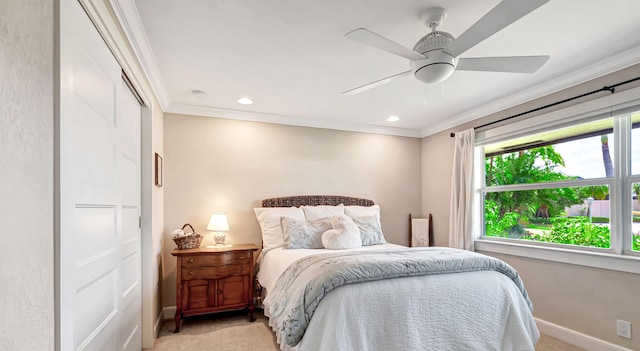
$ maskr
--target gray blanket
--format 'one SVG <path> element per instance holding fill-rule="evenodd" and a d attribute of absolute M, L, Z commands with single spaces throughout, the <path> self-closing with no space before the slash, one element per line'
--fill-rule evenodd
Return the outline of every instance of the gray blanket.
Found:
<path fill-rule="evenodd" d="M 284 341 L 287 345 L 296 346 L 302 338 L 317 306 L 325 295 L 334 289 L 343 285 L 384 279 L 415 276 L 456 273 L 478 271 L 496 271 L 509 277 L 517 286 L 532 311 L 532 305 L 522 282 L 516 270 L 499 259 L 472 252 L 448 248 L 403 248 L 384 251 L 351 251 L 313 255 L 297 260 L 288 267 L 279 278 L 273 291 L 269 291 L 265 301 L 269 314 L 280 342 Z"/>

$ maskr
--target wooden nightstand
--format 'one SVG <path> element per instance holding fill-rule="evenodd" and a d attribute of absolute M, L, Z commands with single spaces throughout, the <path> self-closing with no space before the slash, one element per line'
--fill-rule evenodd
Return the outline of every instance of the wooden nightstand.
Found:
<path fill-rule="evenodd" d="M 250 322 L 254 321 L 253 289 L 254 277 L 254 262 L 253 255 L 259 248 L 254 244 L 238 244 L 233 246 L 218 249 L 205 247 L 184 250 L 174 249 L 171 254 L 177 257 L 176 298 L 175 333 L 179 332 L 181 318 L 186 316 L 211 313 L 248 308 L 250 313 Z"/>

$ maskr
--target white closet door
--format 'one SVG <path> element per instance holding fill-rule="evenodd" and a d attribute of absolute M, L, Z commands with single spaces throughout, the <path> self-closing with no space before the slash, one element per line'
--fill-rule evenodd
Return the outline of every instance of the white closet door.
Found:
<path fill-rule="evenodd" d="M 139 227 L 140 205 L 140 107 L 122 81 L 121 70 L 117 62 L 78 2 L 73 0 L 60 0 L 60 64 L 59 187 L 60 261 L 59 280 L 60 350 L 140 350 L 140 231 Z"/>
<path fill-rule="evenodd" d="M 121 88 L 117 100 L 117 122 L 121 146 L 119 175 L 122 213 L 121 263 L 120 296 L 121 323 L 118 344 L 118 350 L 141 350 L 141 232 L 139 219 L 141 215 L 141 106 L 125 83 L 121 81 Z"/>

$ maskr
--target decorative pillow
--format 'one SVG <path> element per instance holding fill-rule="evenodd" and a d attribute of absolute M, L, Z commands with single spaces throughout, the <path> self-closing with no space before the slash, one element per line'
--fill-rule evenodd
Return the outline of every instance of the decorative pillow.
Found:
<path fill-rule="evenodd" d="M 253 208 L 261 228 L 263 245 L 263 253 L 274 248 L 285 246 L 283 230 L 281 224 L 281 217 L 287 217 L 303 221 L 305 220 L 304 213 L 300 208 L 294 207 L 275 207 L 271 208 Z"/>
<path fill-rule="evenodd" d="M 377 215 L 378 221 L 380 217 L 380 206 L 377 204 L 372 206 L 345 206 L 344 210 L 346 215 L 352 218 L 356 218 L 366 216 Z"/>
<path fill-rule="evenodd" d="M 366 246 L 384 244 L 386 243 L 382 230 L 381 231 L 380 223 L 376 215 L 372 215 L 370 216 L 365 216 L 354 218 L 353 220 L 356 225 L 359 229 L 362 243 L 362 246 Z"/>
<path fill-rule="evenodd" d="M 334 250 L 339 249 L 348 249 L 362 246 L 362 243 L 359 230 L 357 226 L 351 218 L 345 215 L 336 215 L 331 219 L 332 227 L 333 229 L 328 230 L 322 234 L 322 243 L 325 248 Z"/>
<path fill-rule="evenodd" d="M 322 236 L 324 232 L 332 228 L 331 219 L 326 219 L 315 221 L 311 221 L 299 220 L 286 217 L 282 217 L 281 221 L 284 237 L 285 247 L 291 249 L 319 249 L 323 248 L 322 240 Z"/>
<path fill-rule="evenodd" d="M 300 206 L 304 212 L 307 221 L 314 221 L 327 218 L 331 218 L 337 215 L 344 215 L 344 204 L 340 204 L 336 206 L 321 205 L 315 206 Z"/>

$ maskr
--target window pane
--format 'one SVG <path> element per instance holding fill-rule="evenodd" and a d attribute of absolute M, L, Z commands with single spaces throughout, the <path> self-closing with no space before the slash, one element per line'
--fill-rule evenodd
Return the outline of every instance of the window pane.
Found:
<path fill-rule="evenodd" d="M 561 129 L 495 144 L 485 146 L 486 164 L 486 185 L 491 186 L 517 184 L 527 184 L 568 180 L 591 179 L 605 177 L 613 177 L 614 158 L 612 124 L 612 119 L 606 119 L 574 127 Z"/>
<path fill-rule="evenodd" d="M 521 191 L 488 192 L 484 194 L 484 204 L 485 236 L 504 237 L 508 238 L 603 248 L 610 248 L 610 237 L 609 220 L 610 216 L 609 189 L 606 185 L 584 187 L 541 189 Z"/>
<path fill-rule="evenodd" d="M 633 201 L 632 204 L 632 250 L 636 251 L 640 251 L 640 183 L 633 183 L 632 186 Z"/>
<path fill-rule="evenodd" d="M 614 141 L 613 134 L 611 133 L 563 143 L 555 146 L 556 150 L 563 158 L 565 162 L 564 166 L 559 166 L 557 170 L 566 174 L 582 179 L 590 179 L 602 177 L 613 177 Z"/>

